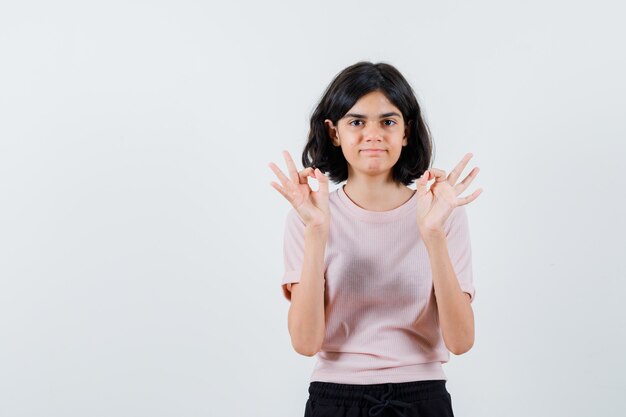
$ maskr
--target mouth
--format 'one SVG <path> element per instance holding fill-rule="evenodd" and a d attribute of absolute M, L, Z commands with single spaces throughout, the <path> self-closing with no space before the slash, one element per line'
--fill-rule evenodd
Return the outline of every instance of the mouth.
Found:
<path fill-rule="evenodd" d="M 386 152 L 385 151 L 381 149 L 371 149 L 367 150 L 362 150 L 361 152 L 368 154 L 374 154 L 372 155 L 381 154 L 384 152 Z"/>

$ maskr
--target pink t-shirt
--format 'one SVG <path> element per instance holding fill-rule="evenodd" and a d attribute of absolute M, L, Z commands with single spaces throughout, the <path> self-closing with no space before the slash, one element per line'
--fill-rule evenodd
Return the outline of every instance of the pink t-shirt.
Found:
<path fill-rule="evenodd" d="M 325 252 L 325 338 L 310 380 L 351 384 L 393 383 L 447 378 L 441 364 L 449 361 L 449 354 L 441 335 L 428 252 L 421 238 L 416 221 L 417 194 L 395 209 L 382 212 L 368 211 L 355 204 L 344 191 L 343 186 L 330 193 L 329 199 L 331 222 Z M 446 221 L 444 228 L 447 238 L 448 252 L 461 288 L 474 299 L 475 291 L 473 284 L 470 240 L 467 215 L 464 206 L 457 206 Z M 284 238 L 284 273 L 281 284 L 284 296 L 290 301 L 290 284 L 300 280 L 304 250 L 304 224 L 293 207 L 287 215 Z"/>

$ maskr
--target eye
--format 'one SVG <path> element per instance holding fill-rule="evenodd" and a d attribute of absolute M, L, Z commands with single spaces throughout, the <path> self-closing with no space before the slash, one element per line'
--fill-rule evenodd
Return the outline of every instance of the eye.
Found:
<path fill-rule="evenodd" d="M 352 123 L 358 122 L 362 122 L 362 120 L 354 120 L 348 123 L 350 124 L 348 125 L 357 126 Z"/>
<path fill-rule="evenodd" d="M 391 126 L 397 123 L 394 120 L 388 119 L 383 122 L 387 123 L 385 122 L 390 122 L 393 124 L 387 124 L 387 126 Z"/>

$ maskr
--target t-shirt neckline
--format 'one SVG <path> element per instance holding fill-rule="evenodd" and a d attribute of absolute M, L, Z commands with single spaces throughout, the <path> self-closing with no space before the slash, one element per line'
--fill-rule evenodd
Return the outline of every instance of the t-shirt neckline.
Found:
<path fill-rule="evenodd" d="M 411 211 L 414 212 L 417 204 L 417 194 L 415 190 L 413 194 L 410 199 L 409 199 L 401 205 L 393 209 L 385 211 L 372 211 L 364 209 L 352 201 L 345 192 L 344 188 L 345 184 L 338 188 L 338 196 L 344 207 L 355 217 L 361 220 L 369 222 L 380 223 L 390 222 Z"/>

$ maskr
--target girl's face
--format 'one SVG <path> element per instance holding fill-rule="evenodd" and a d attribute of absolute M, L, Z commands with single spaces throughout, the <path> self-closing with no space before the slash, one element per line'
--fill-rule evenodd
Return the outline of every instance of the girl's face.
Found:
<path fill-rule="evenodd" d="M 391 177 L 391 170 L 399 158 L 403 146 L 408 144 L 409 133 L 400 110 L 390 102 L 382 92 L 375 91 L 362 96 L 348 112 L 339 120 L 335 126 L 331 120 L 327 119 L 325 121 L 329 134 L 335 146 L 340 146 L 349 166 L 349 177 L 355 174 L 362 173 L 369 176 L 382 175 L 386 178 Z"/>

